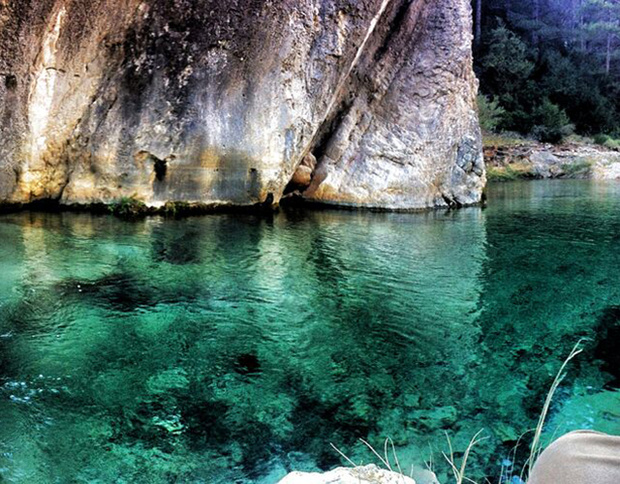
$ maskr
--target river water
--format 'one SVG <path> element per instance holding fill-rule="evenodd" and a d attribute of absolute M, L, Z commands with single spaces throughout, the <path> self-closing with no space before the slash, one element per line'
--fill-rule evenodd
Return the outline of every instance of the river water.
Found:
<path fill-rule="evenodd" d="M 215 215 L 174 220 L 155 217 L 131 222 L 108 216 L 70 213 L 24 213 L 0 215 L 0 483 L 274 483 L 291 470 L 324 470 L 343 462 L 331 443 L 358 464 L 374 461 L 360 437 L 382 450 L 385 438 L 392 438 L 403 468 L 431 461 L 443 483 L 449 480 L 441 452 L 447 452 L 446 433 L 459 456 L 478 429 L 486 436 L 471 458 L 469 477 L 499 479 L 502 466 L 517 475 L 548 389 L 565 356 L 580 338 L 585 351 L 574 360 L 554 400 L 545 439 L 579 427 L 620 433 L 620 184 L 582 181 L 540 181 L 490 185 L 488 207 L 414 214 L 285 210 L 273 216 Z M 522 434 L 524 443 L 514 455 L 512 450 Z"/>

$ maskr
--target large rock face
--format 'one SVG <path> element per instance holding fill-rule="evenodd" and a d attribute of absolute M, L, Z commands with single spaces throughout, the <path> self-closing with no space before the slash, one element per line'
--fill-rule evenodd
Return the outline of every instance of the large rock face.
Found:
<path fill-rule="evenodd" d="M 123 196 L 136 196 L 151 205 L 180 201 L 240 205 L 278 202 L 286 193 L 295 192 L 312 201 L 349 205 L 405 209 L 479 202 L 485 179 L 475 105 L 476 82 L 471 67 L 470 9 L 468 0 L 61 0 L 0 0 L 0 202 L 27 202 L 39 199 L 57 199 L 64 203 L 108 202 Z"/>

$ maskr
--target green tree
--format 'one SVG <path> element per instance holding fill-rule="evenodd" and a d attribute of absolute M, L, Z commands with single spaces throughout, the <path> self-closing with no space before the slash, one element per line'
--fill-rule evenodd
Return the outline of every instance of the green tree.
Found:
<path fill-rule="evenodd" d="M 485 1 L 471 0 L 474 8 L 477 43 L 475 67 L 480 80 L 480 93 L 496 101 L 504 109 L 498 129 L 508 129 L 547 138 L 554 138 L 545 127 L 553 124 L 552 118 L 563 121 L 552 105 L 567 116 L 570 121 L 563 126 L 573 125 L 580 134 L 613 133 L 620 130 L 620 0 L 501 0 Z"/>
<path fill-rule="evenodd" d="M 498 27 L 490 32 L 487 51 L 481 60 L 483 74 L 495 94 L 512 93 L 516 92 L 531 75 L 535 66 L 528 58 L 528 49 L 526 44 L 513 32 L 508 29 L 502 22 Z"/>
<path fill-rule="evenodd" d="M 610 75 L 611 69 L 612 59 L 617 58 L 620 38 L 620 0 L 586 0 L 582 7 L 587 20 L 583 26 L 585 35 L 584 35 L 591 47 L 591 51 L 604 59 L 604 67 L 606 75 Z"/>
<path fill-rule="evenodd" d="M 569 119 L 565 111 L 558 106 L 554 104 L 548 99 L 544 99 L 542 104 L 535 109 L 533 113 L 533 118 L 536 123 L 531 133 L 536 136 L 541 141 L 555 143 L 560 142 L 564 137 L 569 135 L 573 132 L 574 128 Z"/>
<path fill-rule="evenodd" d="M 480 124 L 483 131 L 492 132 L 496 132 L 501 125 L 503 117 L 505 114 L 505 110 L 500 106 L 499 101 L 495 98 L 492 99 L 484 95 L 478 95 L 477 101 Z"/>

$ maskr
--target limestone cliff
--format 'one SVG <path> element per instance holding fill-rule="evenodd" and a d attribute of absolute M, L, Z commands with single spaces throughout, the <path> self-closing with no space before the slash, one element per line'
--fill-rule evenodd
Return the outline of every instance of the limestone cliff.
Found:
<path fill-rule="evenodd" d="M 169 200 L 234 205 L 278 202 L 285 194 L 295 193 L 313 201 L 347 205 L 407 209 L 479 202 L 485 179 L 475 105 L 476 81 L 471 68 L 470 6 L 467 0 L 142 0 L 0 0 L 0 201 L 13 203 L 53 198 L 67 204 L 111 201 L 122 196 L 134 196 L 155 207 Z"/>

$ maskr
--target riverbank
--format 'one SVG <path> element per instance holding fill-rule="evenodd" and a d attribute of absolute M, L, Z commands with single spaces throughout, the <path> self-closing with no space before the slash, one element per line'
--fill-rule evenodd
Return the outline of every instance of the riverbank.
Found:
<path fill-rule="evenodd" d="M 484 139 L 484 154 L 488 181 L 508 181 L 520 179 L 550 179 L 557 178 L 580 179 L 620 179 L 620 151 L 596 144 L 591 140 L 583 138 L 569 138 L 566 142 L 556 145 L 543 143 L 536 141 L 512 136 L 500 135 L 487 135 Z"/>

